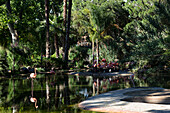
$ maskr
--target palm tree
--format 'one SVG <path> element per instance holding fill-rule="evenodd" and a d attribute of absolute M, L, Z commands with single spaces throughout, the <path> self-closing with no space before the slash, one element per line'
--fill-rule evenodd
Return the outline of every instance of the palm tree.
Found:
<path fill-rule="evenodd" d="M 110 26 L 113 18 L 111 17 L 110 16 L 106 10 L 107 10 L 107 5 L 106 7 L 105 3 L 99 5 L 98 3 L 87 2 L 88 6 L 85 6 L 82 10 L 81 8 L 79 16 L 76 17 L 78 18 L 74 18 L 74 24 L 77 24 L 79 29 L 83 29 L 83 32 L 88 32 L 89 35 L 91 39 L 92 43 L 92 47 L 93 61 L 94 59 L 94 43 L 96 39 L 96 52 L 97 64 L 99 61 L 99 42 L 102 41 L 103 37 L 103 32 L 106 32 L 108 26 Z"/>

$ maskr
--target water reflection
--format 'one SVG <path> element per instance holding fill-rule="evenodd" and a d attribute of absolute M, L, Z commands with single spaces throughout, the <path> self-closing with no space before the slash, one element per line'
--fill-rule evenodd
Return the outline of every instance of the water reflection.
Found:
<path fill-rule="evenodd" d="M 13 90 L 13 94 L 12 98 L 15 98 L 15 80 L 13 78 L 12 83 Z M 18 110 L 16 105 L 14 104 L 12 105 L 13 113 L 16 113 Z M 13 100 L 14 102 L 14 99 Z"/>
<path fill-rule="evenodd" d="M 79 93 L 84 95 L 85 98 L 87 98 L 89 94 L 88 93 L 87 88 L 85 88 L 80 91 L 79 92 Z"/>
<path fill-rule="evenodd" d="M 170 79 L 168 77 L 170 76 L 158 76 L 154 77 L 150 76 L 145 77 L 145 80 L 140 79 L 141 76 L 136 76 L 134 80 L 134 83 L 130 80 L 133 78 L 127 77 L 120 77 L 116 76 L 112 77 L 108 76 L 109 77 L 87 76 L 80 76 L 66 75 L 61 73 L 57 73 L 53 75 L 49 74 L 38 74 L 36 78 L 37 79 L 26 79 L 27 77 L 10 78 L 10 79 L 5 78 L 1 78 L 0 81 L 0 112 L 13 112 L 13 113 L 18 111 L 23 112 L 35 112 L 36 109 L 40 112 L 67 112 L 71 113 L 72 112 L 77 113 L 84 112 L 78 108 L 77 109 L 76 104 L 82 101 L 91 96 L 94 96 L 108 91 L 122 88 L 133 87 L 134 84 L 138 87 L 138 86 L 142 86 L 146 84 L 149 86 L 159 86 L 163 87 L 166 86 L 166 88 L 170 87 L 166 84 L 170 83 Z M 72 105 L 71 107 L 69 106 Z"/>
<path fill-rule="evenodd" d="M 30 100 L 31 102 L 35 103 L 35 108 L 37 109 L 38 108 L 37 103 L 37 99 L 33 97 L 31 97 Z"/>
<path fill-rule="evenodd" d="M 38 106 L 37 104 L 37 100 L 33 95 L 33 87 L 34 89 L 33 78 L 31 81 L 31 91 L 30 102 L 35 103 L 35 107 L 37 110 Z"/>

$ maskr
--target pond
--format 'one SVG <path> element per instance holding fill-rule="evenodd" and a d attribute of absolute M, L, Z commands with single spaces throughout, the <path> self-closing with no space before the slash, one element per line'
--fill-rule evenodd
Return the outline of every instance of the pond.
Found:
<path fill-rule="evenodd" d="M 85 76 L 69 75 L 61 73 L 57 73 L 52 75 L 48 74 L 37 74 L 37 76 L 34 80 L 25 76 L 6 78 L 0 78 L 0 112 L 3 113 L 12 112 L 37 113 L 92 113 L 96 112 L 87 111 L 77 108 L 77 104 L 82 101 L 89 97 L 103 93 L 113 90 L 126 88 L 133 87 L 133 84 L 129 77 L 105 77 L 89 76 Z M 143 87 L 147 86 L 162 87 L 170 89 L 170 76 L 163 74 L 164 76 L 160 75 L 148 75 L 150 76 L 142 75 L 135 75 L 134 82 L 136 87 Z"/>

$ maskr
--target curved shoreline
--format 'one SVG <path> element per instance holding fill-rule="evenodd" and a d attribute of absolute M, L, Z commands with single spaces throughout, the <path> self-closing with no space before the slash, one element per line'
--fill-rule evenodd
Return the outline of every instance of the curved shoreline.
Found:
<path fill-rule="evenodd" d="M 114 91 L 110 91 L 110 92 L 98 95 L 91 97 L 84 101 L 78 104 L 78 106 L 82 109 L 93 111 L 103 112 L 114 113 L 112 112 L 121 113 L 147 113 L 151 112 L 162 113 L 169 113 L 170 111 L 170 104 L 158 104 L 148 103 L 136 102 L 122 101 L 121 99 L 128 97 L 131 97 L 127 95 L 124 95 L 124 93 L 136 91 L 147 90 L 164 90 L 163 88 L 153 87 L 149 87 L 147 88 L 130 88 L 119 90 Z"/>
<path fill-rule="evenodd" d="M 134 74 L 135 73 L 129 72 L 112 72 L 108 73 L 98 72 L 94 73 L 96 72 L 71 72 L 66 74 L 74 75 L 87 76 L 133 76 Z"/>

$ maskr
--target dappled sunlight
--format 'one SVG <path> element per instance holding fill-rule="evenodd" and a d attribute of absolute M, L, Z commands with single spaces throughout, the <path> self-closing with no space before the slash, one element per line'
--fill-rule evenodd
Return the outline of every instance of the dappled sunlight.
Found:
<path fill-rule="evenodd" d="M 85 108 L 90 110 L 94 110 L 94 109 L 98 111 L 103 110 L 108 108 L 111 110 L 124 111 L 141 112 L 146 112 L 153 109 L 163 111 L 165 110 L 169 111 L 170 109 L 170 105 L 168 105 L 170 101 L 169 95 L 164 95 L 164 93 L 167 94 L 169 94 L 168 89 L 166 89 L 155 87 L 148 87 L 143 88 L 129 88 L 121 90 L 112 91 L 104 94 L 101 94 L 95 97 L 92 97 L 86 100 L 79 104 L 80 107 Z M 161 93 L 162 95 L 161 97 L 160 95 Z M 93 104 L 93 105 L 91 104 L 92 102 Z M 151 103 L 153 104 L 148 104 Z M 159 94 L 159 97 L 158 95 Z M 157 104 L 158 103 L 160 104 Z"/>

